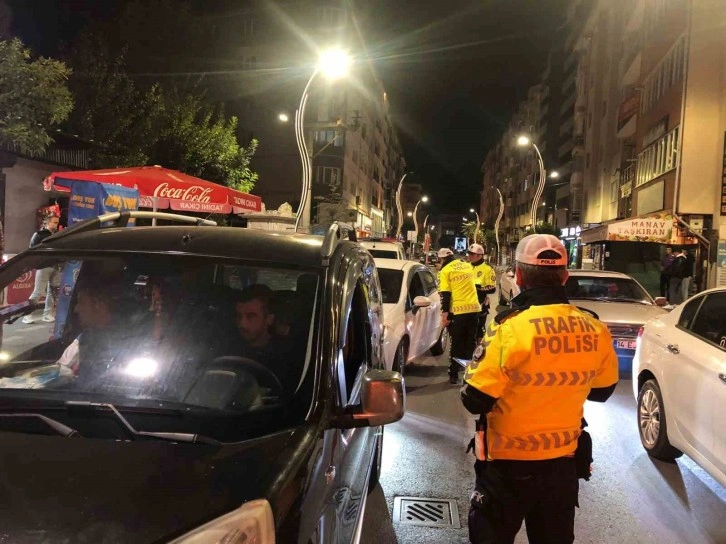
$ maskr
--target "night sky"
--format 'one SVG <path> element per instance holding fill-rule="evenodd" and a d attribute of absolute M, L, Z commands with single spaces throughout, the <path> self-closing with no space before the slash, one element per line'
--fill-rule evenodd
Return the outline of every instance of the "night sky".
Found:
<path fill-rule="evenodd" d="M 459 213 L 477 206 L 481 184 L 481 168 L 486 152 L 500 137 L 517 102 L 526 96 L 527 87 L 537 82 L 545 63 L 549 41 L 563 21 L 565 0 L 366 0 L 374 8 L 376 29 L 368 38 L 370 51 L 389 96 L 396 125 L 402 138 L 409 167 L 432 199 L 431 211 Z M 108 17 L 122 0 L 6 0 L 14 12 L 14 30 L 29 45 L 42 54 L 54 55 L 89 19 Z"/>

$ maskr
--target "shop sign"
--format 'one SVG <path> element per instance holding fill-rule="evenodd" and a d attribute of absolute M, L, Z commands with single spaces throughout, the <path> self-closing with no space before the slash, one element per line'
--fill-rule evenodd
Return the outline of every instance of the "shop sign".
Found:
<path fill-rule="evenodd" d="M 11 305 L 20 303 L 28 300 L 34 288 L 35 269 L 24 273 L 15 279 L 7 288 L 7 304 Z M 45 289 L 43 293 L 45 295 Z"/>
<path fill-rule="evenodd" d="M 717 248 L 717 271 L 716 286 L 721 287 L 726 287 L 726 240 L 719 240 Z"/>
<path fill-rule="evenodd" d="M 609 224 L 608 229 L 607 240 L 612 241 L 660 242 L 666 242 L 670 241 L 673 230 L 674 216 L 669 213 L 655 213 L 649 215 Z"/>

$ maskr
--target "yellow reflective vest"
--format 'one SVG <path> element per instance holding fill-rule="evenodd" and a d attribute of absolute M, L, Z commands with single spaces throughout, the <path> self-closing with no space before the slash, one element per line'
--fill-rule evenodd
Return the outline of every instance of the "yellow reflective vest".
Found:
<path fill-rule="evenodd" d="M 595 318 L 569 304 L 553 304 L 532 307 L 503 319 L 500 325 L 493 320 L 465 373 L 465 383 L 498 400 L 487 416 L 486 459 L 529 460 L 542 460 L 572 455 L 577 446 L 584 403 L 591 389 L 608 387 L 618 382 L 618 362 L 608 328 Z"/>
<path fill-rule="evenodd" d="M 474 279 L 474 273 L 470 263 L 459 260 L 454 260 L 442 267 L 439 273 L 439 290 L 442 292 L 451 292 L 451 301 L 450 312 L 455 315 L 479 312 L 481 311 L 481 304 L 479 303 Z"/>
<path fill-rule="evenodd" d="M 496 288 L 496 274 L 494 268 L 487 263 L 482 261 L 481 264 L 474 265 L 472 262 L 470 264 L 474 273 L 474 281 L 477 286 L 485 291 L 486 291 Z"/>

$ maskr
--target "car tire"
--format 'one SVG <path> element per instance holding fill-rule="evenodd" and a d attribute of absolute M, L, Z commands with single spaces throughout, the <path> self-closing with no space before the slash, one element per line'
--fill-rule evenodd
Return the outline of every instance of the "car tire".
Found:
<path fill-rule="evenodd" d="M 648 455 L 654 458 L 665 461 L 672 461 L 683 455 L 681 451 L 671 445 L 667 436 L 667 420 L 661 390 L 656 380 L 652 379 L 645 382 L 639 392 L 637 401 L 638 427 L 641 442 Z"/>
<path fill-rule="evenodd" d="M 370 495 L 378 484 L 380 479 L 382 464 L 382 453 L 384 433 L 384 427 L 381 426 L 376 436 L 377 441 L 374 447 L 375 451 L 371 469 L 370 478 L 368 484 L 368 494 Z"/>
<path fill-rule="evenodd" d="M 400 342 L 396 350 L 392 367 L 392 370 L 398 372 L 403 376 L 408 354 L 408 344 L 407 339 L 405 336 Z"/>
<path fill-rule="evenodd" d="M 442 328 L 439 338 L 435 344 L 430 348 L 430 354 L 433 356 L 439 356 L 445 353 L 448 346 L 448 334 L 446 329 Z"/>

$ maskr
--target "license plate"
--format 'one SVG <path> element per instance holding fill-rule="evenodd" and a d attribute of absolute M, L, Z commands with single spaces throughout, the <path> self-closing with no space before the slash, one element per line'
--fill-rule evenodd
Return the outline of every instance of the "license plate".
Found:
<path fill-rule="evenodd" d="M 616 340 L 615 347 L 621 349 L 635 350 L 636 348 L 636 341 L 626 340 Z"/>

